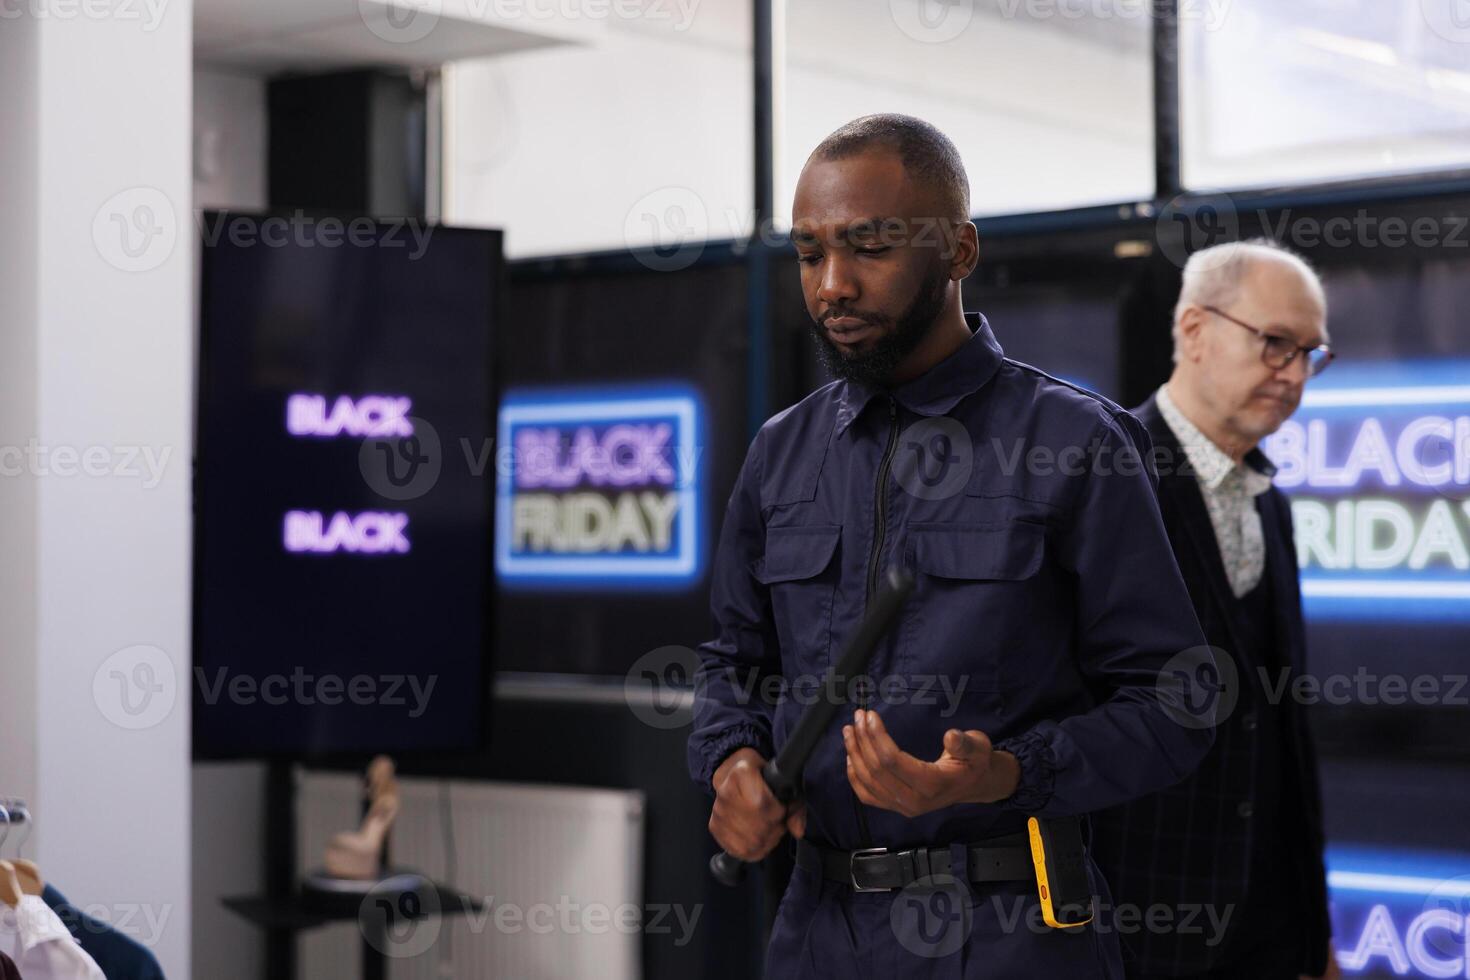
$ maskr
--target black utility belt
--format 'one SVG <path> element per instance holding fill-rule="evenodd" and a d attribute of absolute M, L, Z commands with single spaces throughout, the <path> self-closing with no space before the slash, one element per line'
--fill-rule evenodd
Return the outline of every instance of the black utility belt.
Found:
<path fill-rule="evenodd" d="M 851 851 L 830 849 L 801 840 L 797 845 L 796 865 L 821 874 L 827 880 L 847 884 L 857 892 L 876 892 L 898 890 L 914 882 L 938 876 L 952 876 L 951 848 L 943 846 L 900 849 L 870 848 Z M 964 845 L 967 849 L 966 875 L 971 882 L 979 883 L 1035 880 L 1035 868 L 1027 834 L 1019 833 Z"/>

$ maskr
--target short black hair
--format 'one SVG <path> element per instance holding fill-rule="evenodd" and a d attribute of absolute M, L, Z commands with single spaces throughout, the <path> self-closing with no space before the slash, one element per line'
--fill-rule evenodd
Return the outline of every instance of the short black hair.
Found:
<path fill-rule="evenodd" d="M 969 180 L 959 153 L 951 140 L 933 125 L 919 118 L 902 114 L 886 113 L 864 116 L 847 123 L 826 137 L 814 150 L 809 159 L 832 160 L 848 158 L 875 147 L 888 148 L 897 154 L 905 168 L 912 176 L 937 188 L 951 218 L 961 221 L 970 220 Z"/>

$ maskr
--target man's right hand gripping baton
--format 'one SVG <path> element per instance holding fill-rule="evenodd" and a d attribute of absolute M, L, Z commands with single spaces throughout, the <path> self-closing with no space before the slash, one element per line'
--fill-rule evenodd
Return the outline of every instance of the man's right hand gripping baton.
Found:
<path fill-rule="evenodd" d="M 834 693 L 865 671 L 878 642 L 893 626 L 900 610 L 913 588 L 913 577 L 907 570 L 892 567 L 884 575 L 884 584 L 838 660 L 824 678 L 821 696 L 805 710 L 789 737 L 774 758 L 767 763 L 761 774 L 776 799 L 784 805 L 794 801 L 800 790 L 802 773 L 822 734 L 828 729 L 843 703 Z M 746 864 L 722 850 L 711 858 L 710 871 L 721 884 L 734 886 L 742 879 Z"/>

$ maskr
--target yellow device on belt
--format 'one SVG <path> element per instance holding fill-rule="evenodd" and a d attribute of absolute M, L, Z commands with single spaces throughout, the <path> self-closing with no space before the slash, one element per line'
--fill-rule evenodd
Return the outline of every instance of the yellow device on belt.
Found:
<path fill-rule="evenodd" d="M 1028 818 L 1028 833 L 1043 917 L 1048 926 L 1059 929 L 1078 928 L 1091 922 L 1093 917 L 1093 897 L 1086 867 L 1079 816 L 1043 820 L 1033 817 Z"/>

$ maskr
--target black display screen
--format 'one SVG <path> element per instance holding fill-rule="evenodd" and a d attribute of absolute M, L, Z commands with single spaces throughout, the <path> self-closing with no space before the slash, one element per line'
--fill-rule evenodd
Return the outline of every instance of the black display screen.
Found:
<path fill-rule="evenodd" d="M 194 750 L 198 757 L 221 757 L 472 748 L 480 744 L 486 700 L 493 474 L 485 468 L 493 435 L 492 336 L 500 261 L 500 233 L 354 220 L 355 238 L 272 233 L 271 217 L 206 214 L 202 271 L 195 522 Z"/>

